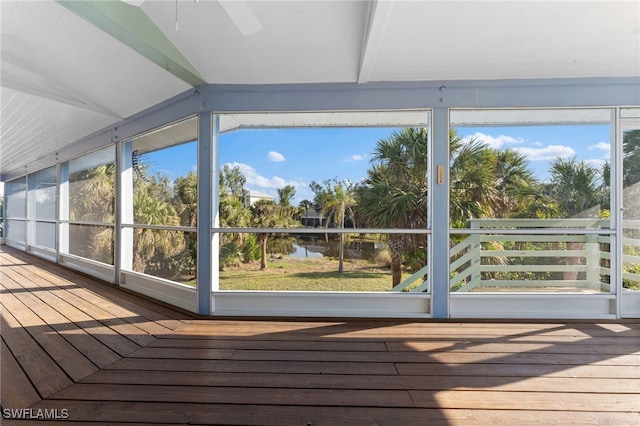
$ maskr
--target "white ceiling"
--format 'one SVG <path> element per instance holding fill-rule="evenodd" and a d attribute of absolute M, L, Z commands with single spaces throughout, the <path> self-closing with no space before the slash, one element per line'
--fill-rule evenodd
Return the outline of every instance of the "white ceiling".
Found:
<path fill-rule="evenodd" d="M 145 0 L 140 9 L 123 3 L 125 13 L 118 25 L 93 24 L 57 1 L 1 1 L 0 4 L 2 69 L 1 89 L 0 174 L 7 172 L 189 89 L 198 78 L 207 83 L 258 84 L 337 82 L 417 81 L 640 76 L 640 1 L 511 1 L 358 1 L 296 0 L 274 1 L 249 0 L 249 5 L 263 26 L 257 33 L 244 36 L 217 0 L 179 0 L 176 32 L 176 1 Z M 171 66 L 159 67 L 150 53 L 156 48 L 187 69 L 191 84 Z M 118 39 L 113 34 L 122 28 L 131 32 L 134 38 Z"/>

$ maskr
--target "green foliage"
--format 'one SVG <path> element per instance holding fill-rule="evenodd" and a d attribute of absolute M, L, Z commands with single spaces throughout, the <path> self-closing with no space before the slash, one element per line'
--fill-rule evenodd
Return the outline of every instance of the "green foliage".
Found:
<path fill-rule="evenodd" d="M 300 226 L 300 223 L 294 218 L 296 210 L 293 206 L 277 204 L 271 200 L 260 200 L 251 207 L 251 211 L 253 215 L 253 225 L 258 228 L 284 228 Z M 267 246 L 269 238 L 272 233 L 263 232 L 258 234 L 261 247 L 261 269 L 267 269 Z"/>
<path fill-rule="evenodd" d="M 173 184 L 173 205 L 180 218 L 180 224 L 184 226 L 197 227 L 197 203 L 198 195 L 197 191 L 198 185 L 197 178 L 197 174 L 193 172 L 190 172 L 185 176 L 178 177 Z"/>
<path fill-rule="evenodd" d="M 242 247 L 243 262 L 246 263 L 260 259 L 261 251 L 259 242 L 257 236 L 254 234 L 248 234 L 244 240 L 244 243 Z"/>
<path fill-rule="evenodd" d="M 403 251 L 402 263 L 407 270 L 412 272 L 417 271 L 424 267 L 427 263 L 427 252 L 425 246 L 415 246 L 407 249 Z"/>
<path fill-rule="evenodd" d="M 291 201 L 295 195 L 296 191 L 295 187 L 291 185 L 287 185 L 282 188 L 278 188 L 277 191 L 279 198 L 278 203 L 283 206 L 291 206 Z"/>
<path fill-rule="evenodd" d="M 427 170 L 428 160 L 427 156 L 429 140 L 427 130 L 423 128 L 406 128 L 391 134 L 388 138 L 379 140 L 372 156 L 372 165 L 366 176 L 356 189 L 357 217 L 366 226 L 382 228 L 404 228 L 425 229 L 427 224 Z M 403 250 L 407 248 L 416 248 L 420 236 L 391 234 L 388 238 L 388 242 L 391 258 L 392 286 L 399 284 L 401 280 Z"/>
<path fill-rule="evenodd" d="M 222 171 L 220 173 L 219 183 L 220 187 L 220 193 L 224 192 L 229 194 L 233 197 L 238 199 L 244 207 L 249 207 L 249 193 L 244 186 L 246 182 L 246 178 L 242 173 L 239 166 L 235 165 L 232 169 L 228 164 L 225 164 Z"/>
<path fill-rule="evenodd" d="M 640 130 L 629 130 L 624 132 L 623 137 L 623 177 L 624 187 L 631 187 L 640 181 Z"/>
<path fill-rule="evenodd" d="M 601 190 L 600 176 L 598 170 L 583 161 L 577 161 L 575 156 L 566 160 L 558 158 L 552 162 L 550 169 L 551 178 L 548 187 L 548 192 L 551 198 L 557 202 L 560 208 L 560 212 L 566 217 L 574 217 L 578 215 L 584 216 L 587 210 L 599 204 L 603 199 L 605 194 Z"/>
<path fill-rule="evenodd" d="M 300 219 L 314 207 L 326 220 L 324 226 L 425 229 L 427 225 L 427 175 L 429 138 L 425 128 L 405 128 L 377 141 L 368 173 L 358 185 L 335 177 L 310 184 L 314 200 L 303 200 L 297 208 L 291 205 L 296 189 L 290 185 L 278 189 L 279 202 L 261 201 L 249 207 L 249 193 L 245 187 L 246 179 L 238 165 L 225 165 L 220 172 L 219 223 L 223 227 L 286 228 L 300 226 Z M 476 139 L 462 139 L 452 130 L 450 134 L 450 214 L 452 227 L 467 227 L 471 218 L 521 218 L 608 217 L 608 164 L 601 170 L 575 158 L 557 159 L 552 163 L 549 182 L 544 184 L 536 180 L 524 156 L 513 149 L 494 149 Z M 197 173 L 188 173 L 172 182 L 164 175 L 148 176 L 148 166 L 138 163 L 134 177 L 134 211 L 136 224 L 197 227 Z M 195 273 L 197 249 L 196 233 L 138 228 L 134 230 L 135 269 L 171 279 Z M 75 220 L 114 222 L 115 165 L 108 164 L 73 174 L 70 178 L 70 219 Z M 270 233 L 221 233 L 220 238 L 220 267 L 247 264 L 259 259 L 266 269 L 269 254 L 285 254 L 292 250 L 291 240 Z M 425 235 L 384 235 L 389 248 L 387 264 L 391 266 L 394 285 L 403 270 L 417 270 L 426 263 Z M 633 191 L 631 186 L 640 181 L 640 131 L 624 132 L 624 173 L 625 191 Z M 90 258 L 112 263 L 113 232 L 100 227 L 85 227 L 83 238 L 92 242 Z M 545 279 L 550 273 L 485 273 L 487 279 Z M 524 265 L 535 262 L 531 257 L 494 259 L 490 262 Z M 503 249 L 533 250 L 552 249 L 541 243 L 516 248 L 517 243 L 505 242 Z M 627 272 L 638 273 L 638 265 L 627 262 L 624 267 Z M 339 271 L 343 270 L 343 254 L 341 249 L 338 258 Z M 625 280 L 625 286 L 630 288 L 638 285 Z M 638 197 L 628 197 L 625 192 L 625 203 Z"/>

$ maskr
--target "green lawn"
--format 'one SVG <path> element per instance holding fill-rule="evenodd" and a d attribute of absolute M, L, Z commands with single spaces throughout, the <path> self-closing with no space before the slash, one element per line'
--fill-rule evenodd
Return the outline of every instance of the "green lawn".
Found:
<path fill-rule="evenodd" d="M 259 264 L 242 265 L 238 267 L 227 268 L 219 273 L 220 290 L 248 290 L 283 291 L 388 291 L 391 287 L 391 275 L 389 270 L 372 264 L 366 261 L 345 261 L 345 270 L 342 274 L 338 272 L 338 261 L 331 259 L 292 259 L 285 257 L 268 262 L 267 270 L 259 270 Z"/>

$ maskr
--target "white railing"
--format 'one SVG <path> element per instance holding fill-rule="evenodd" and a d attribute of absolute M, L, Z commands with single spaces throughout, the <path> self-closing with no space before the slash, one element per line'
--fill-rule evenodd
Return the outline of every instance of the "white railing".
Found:
<path fill-rule="evenodd" d="M 611 272 L 610 265 L 613 230 L 609 229 L 610 220 L 598 219 L 471 219 L 469 229 L 452 230 L 452 234 L 465 237 L 450 249 L 450 289 L 456 292 L 489 291 L 560 291 L 597 293 L 610 292 Z M 428 288 L 428 280 L 423 279 L 429 270 L 425 267 L 392 289 L 398 291 L 421 292 Z M 623 246 L 637 248 L 623 255 L 622 261 L 625 266 L 640 265 L 640 256 L 636 255 L 640 250 L 640 239 L 624 238 Z M 622 280 L 640 283 L 640 273 L 622 271 Z M 624 229 L 638 229 L 639 221 L 625 221 Z"/>

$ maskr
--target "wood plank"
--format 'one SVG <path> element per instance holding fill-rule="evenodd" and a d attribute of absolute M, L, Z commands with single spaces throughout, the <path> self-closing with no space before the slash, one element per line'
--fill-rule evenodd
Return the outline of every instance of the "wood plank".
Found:
<path fill-rule="evenodd" d="M 84 288 L 113 302 L 120 307 L 143 310 L 152 321 L 156 319 L 167 326 L 178 326 L 186 319 L 200 318 L 198 315 L 162 303 L 118 288 L 89 276 L 81 274 L 64 267 L 14 249 L 4 247 L 0 253 L 3 258 L 9 257 L 9 261 L 16 263 L 14 259 L 19 258 L 18 262 L 23 262 L 18 266 L 23 266 L 22 272 L 32 274 L 38 279 L 63 288 Z M 15 257 L 9 256 L 8 249 Z"/>
<path fill-rule="evenodd" d="M 25 330 L 21 326 L 20 324 L 4 306 L 0 313 L 0 328 L 2 331 L 2 337 L 7 346 L 30 380 L 42 398 L 45 398 L 73 383 L 69 377 L 63 371 Z"/>
<path fill-rule="evenodd" d="M 228 373 L 218 372 L 164 371 L 157 373 L 141 370 L 102 370 L 81 380 L 82 383 L 106 384 L 128 384 L 239 387 L 243 386 L 261 388 L 279 387 L 298 388 L 357 389 L 432 390 L 476 390 L 529 391 L 533 390 L 553 393 L 574 392 L 605 393 L 624 393 L 637 395 L 640 388 L 640 379 L 614 379 L 567 377 L 493 377 L 471 376 L 412 376 L 368 375 L 310 374 L 247 373 L 239 372 Z"/>
<path fill-rule="evenodd" d="M 222 404 L 297 405 L 331 406 L 398 407 L 413 407 L 414 403 L 408 392 L 404 390 L 400 390 L 308 389 L 270 388 L 267 393 L 262 388 L 239 387 L 207 387 L 173 386 L 89 384 L 75 384 L 55 394 L 52 399 L 63 399 L 93 401 L 167 402 L 209 403 Z"/>
<path fill-rule="evenodd" d="M 345 374 L 349 375 L 376 374 L 394 375 L 398 374 L 395 366 L 391 363 L 369 363 L 347 362 L 338 363 L 328 362 L 305 362 L 271 361 L 255 362 L 223 360 L 189 360 L 133 358 L 124 358 L 106 368 L 108 369 L 130 370 L 165 371 L 221 372 L 279 373 L 284 374 Z"/>
<path fill-rule="evenodd" d="M 3 408 L 18 408 L 27 407 L 37 402 L 41 399 L 38 393 L 24 372 L 3 340 L 2 339 L 1 344 L 0 360 L 1 358 L 0 381 L 1 384 L 0 389 L 1 393 L 0 404 Z"/>
<path fill-rule="evenodd" d="M 460 364 L 464 363 L 513 364 L 594 365 L 640 365 L 640 355 L 599 355 L 579 353 L 564 354 L 532 353 L 518 353 L 502 352 L 498 353 L 484 352 L 403 352 L 321 351 L 304 350 L 296 351 L 261 349 L 254 350 L 236 349 L 232 355 L 233 359 L 241 360 L 262 361 L 267 360 L 290 361 L 354 362 L 439 363 Z M 220 349 L 198 348 L 181 348 L 147 347 L 139 350 L 130 356 L 140 358 L 206 359 L 222 359 L 230 357 L 230 353 Z"/>
<path fill-rule="evenodd" d="M 80 287 L 76 285 L 67 285 L 71 283 L 41 269 L 31 270 L 27 267 L 22 267 L 13 272 L 21 275 L 26 283 L 36 286 L 47 288 L 54 286 L 53 293 L 84 310 L 91 309 L 93 318 L 100 320 L 120 318 L 119 324 L 124 324 L 127 319 L 131 319 L 130 323 L 141 329 L 146 334 L 158 333 L 163 334 L 173 329 L 166 327 L 141 315 L 141 312 L 148 314 L 154 312 L 138 305 L 135 311 L 124 308 L 86 287 Z M 181 321 L 161 317 L 167 324 L 174 328 L 182 325 Z M 157 317 L 157 313 L 153 313 L 149 316 Z"/>
<path fill-rule="evenodd" d="M 304 335 L 296 333 L 259 333 L 255 328 L 251 334 L 243 332 L 252 326 L 239 326 L 239 330 L 234 330 L 229 326 L 222 326 L 217 330 L 213 327 L 208 330 L 192 331 L 186 331 L 178 330 L 170 334 L 158 336 L 163 339 L 196 340 L 212 339 L 225 340 L 237 340 L 250 341 L 255 340 L 305 342 L 361 342 L 395 344 L 401 345 L 405 343 L 419 342 L 423 344 L 434 342 L 441 345 L 445 344 L 449 346 L 471 344 L 478 345 L 482 343 L 507 343 L 566 344 L 601 345 L 600 338 L 606 346 L 611 344 L 618 345 L 632 346 L 637 349 L 640 338 L 636 336 L 598 336 L 594 337 L 583 335 L 549 336 L 530 334 L 515 336 L 507 336 L 476 334 L 463 330 L 457 333 L 438 335 L 433 335 L 424 331 L 421 336 L 396 336 L 392 334 L 379 336 L 345 337 Z"/>
<path fill-rule="evenodd" d="M 525 364 L 477 364 L 407 363 L 321 362 L 287 361 L 261 361 L 257 362 L 230 360 L 159 359 L 139 358 L 125 358 L 107 368 L 112 369 L 171 371 L 187 371 L 276 373 L 287 374 L 311 373 L 318 374 L 377 374 L 417 376 L 433 376 L 452 375 L 475 376 L 530 377 L 540 376 L 555 377 L 624 378 L 640 379 L 640 369 L 636 366 L 568 366 Z"/>
<path fill-rule="evenodd" d="M 322 330 L 326 331 L 337 330 L 368 330 L 385 332 L 390 330 L 394 333 L 404 330 L 415 331 L 434 331 L 440 334 L 454 330 L 462 333 L 471 329 L 475 331 L 490 330 L 499 335 L 507 335 L 516 332 L 536 333 L 552 331 L 565 331 L 565 334 L 571 334 L 573 330 L 582 330 L 592 332 L 598 331 L 609 335 L 620 335 L 624 333 L 640 331 L 640 324 L 632 320 L 600 321 L 564 320 L 560 322 L 556 320 L 520 320 L 516 321 L 504 320 L 471 320 L 467 322 L 453 321 L 415 320 L 371 320 L 358 318 L 347 320 L 308 320 L 294 319 L 290 321 L 285 321 L 273 319 L 262 320 L 248 319 L 201 319 L 197 321 L 187 321 L 186 325 L 211 326 L 217 326 L 226 324 L 233 327 L 242 325 L 251 326 L 265 330 L 269 329 L 294 331 L 295 330 L 307 331 Z"/>
<path fill-rule="evenodd" d="M 89 276 L 80 274 L 62 266 L 50 263 L 45 260 L 20 252 L 15 253 L 24 258 L 27 267 L 32 272 L 56 283 L 62 281 L 73 282 L 111 301 L 125 309 L 144 310 L 144 316 L 152 321 L 177 320 L 179 321 L 171 324 L 181 325 L 184 320 L 199 318 L 199 315 L 192 313 L 134 293 L 114 287 L 114 286 Z"/>
<path fill-rule="evenodd" d="M 635 379 L 640 378 L 640 369 L 636 366 L 567 366 L 523 364 L 436 364 L 402 363 L 395 365 L 400 375 L 420 375 L 424 376 L 443 375 L 488 376 L 533 377 L 539 376 L 552 377 L 577 377 L 600 378 L 631 378 Z"/>
<path fill-rule="evenodd" d="M 89 315 L 94 319 L 107 326 L 117 333 L 127 338 L 137 345 L 142 346 L 147 345 L 157 339 L 148 333 L 147 327 L 139 327 L 140 323 L 145 322 L 144 320 L 140 321 L 139 317 L 131 313 L 129 317 L 121 317 L 118 315 L 125 315 L 125 313 L 114 310 L 114 312 L 109 312 L 102 309 L 80 297 L 69 290 L 67 293 L 57 295 L 78 309 Z M 158 328 L 152 327 L 157 331 L 165 332 L 168 330 L 164 327 Z"/>
<path fill-rule="evenodd" d="M 461 352 L 471 351 L 476 352 L 528 353 L 569 354 L 592 354 L 607 355 L 640 354 L 640 346 L 637 338 L 599 338 L 587 344 L 582 341 L 576 342 L 565 342 L 560 339 L 543 343 L 528 343 L 519 341 L 515 342 L 501 339 L 486 342 L 482 340 L 470 341 L 461 340 L 457 341 L 453 340 L 421 341 L 409 340 L 402 342 L 390 342 L 386 344 L 389 351 L 397 352 L 404 351 L 430 352 L 434 351 Z"/>
<path fill-rule="evenodd" d="M 345 352 L 334 351 L 327 352 L 268 350 L 236 350 L 232 358 L 239 360 L 268 360 L 301 361 L 346 362 L 385 362 L 408 363 L 489 364 L 501 364 L 578 365 L 640 365 L 640 355 L 607 355 L 575 354 L 502 353 L 476 352 Z M 153 348 L 144 348 L 136 353 L 135 356 L 150 357 L 208 359 L 210 349 L 177 349 L 163 348 L 161 352 Z"/>
<path fill-rule="evenodd" d="M 10 311 L 20 324 L 43 349 L 65 372 L 72 380 L 76 381 L 98 370 L 98 367 L 88 359 L 79 351 L 52 328 L 30 309 L 13 295 L 4 293 L 2 299 L 2 303 L 4 307 Z M 40 311 L 44 310 L 43 306 L 36 305 L 32 307 Z"/>
<path fill-rule="evenodd" d="M 192 339 L 168 338 L 164 336 L 146 346 L 149 347 L 203 349 L 222 349 L 275 350 L 296 350 L 319 351 L 357 351 L 374 352 L 388 350 L 384 342 L 352 341 L 302 341 L 264 340 L 255 340 L 212 338 Z"/>
<path fill-rule="evenodd" d="M 21 287 L 11 286 L 10 290 L 15 297 L 23 301 L 23 303 L 31 308 L 45 322 L 54 330 L 62 336 L 79 351 L 85 355 L 92 363 L 99 367 L 103 367 L 116 361 L 121 358 L 116 353 L 101 343 L 91 335 L 71 321 L 66 317 L 39 298 L 34 295 L 35 293 L 20 291 Z M 3 286 L 11 285 L 12 279 L 3 280 Z"/>
<path fill-rule="evenodd" d="M 607 336 L 640 337 L 640 330 L 633 328 L 618 333 L 598 327 L 570 326 L 565 325 L 549 327 L 545 324 L 534 324 L 527 326 L 507 327 L 503 324 L 471 324 L 467 325 L 446 323 L 419 323 L 410 325 L 389 323 L 382 325 L 363 323 L 356 325 L 330 324 L 317 324 L 313 323 L 290 325 L 275 324 L 268 322 L 261 325 L 253 323 L 246 324 L 242 327 L 236 327 L 232 324 L 225 324 L 223 320 L 216 323 L 198 321 L 191 321 L 178 329 L 174 335 L 207 335 L 247 337 L 266 336 L 273 340 L 280 338 L 289 339 L 315 339 L 319 338 L 340 339 L 385 339 L 391 341 L 396 340 L 453 337 L 460 339 L 488 339 L 497 337 L 511 339 L 536 336 L 537 338 L 560 337 L 581 337 L 585 339 Z M 534 325 L 539 325 L 541 329 L 536 329 Z"/>
<path fill-rule="evenodd" d="M 497 391 L 493 392 L 473 391 L 440 391 L 436 393 L 421 391 L 409 391 L 417 407 L 426 408 L 467 409 L 516 410 L 525 407 L 530 410 L 577 411 L 622 412 L 640 412 L 640 400 L 637 395 L 621 394 L 609 394 L 571 393 L 555 394 L 540 392 L 507 392 Z"/>
<path fill-rule="evenodd" d="M 231 349 L 199 349 L 177 348 L 142 348 L 128 356 L 132 358 L 144 358 L 167 359 L 206 359 L 204 360 L 228 359 L 232 358 L 235 350 Z"/>
<path fill-rule="evenodd" d="M 121 356 L 131 353 L 139 348 L 137 344 L 96 320 L 86 312 L 73 305 L 64 299 L 65 294 L 57 295 L 54 289 L 49 291 L 38 291 L 34 293 L 40 300 L 62 314 L 68 320 L 64 322 L 73 322 L 77 326 L 83 329 L 116 353 Z M 83 309 L 91 310 L 91 306 L 84 306 Z M 14 282 L 17 277 L 13 276 Z M 13 274 L 8 273 L 9 277 Z"/>
<path fill-rule="evenodd" d="M 267 406 L 260 405 L 161 403 L 136 403 L 105 401 L 94 401 L 51 400 L 37 403 L 33 408 L 69 408 L 71 421 L 93 418 L 97 421 L 108 422 L 170 423 L 248 425 L 282 426 L 295 425 L 334 426 L 338 424 L 347 424 L 351 426 L 369 426 L 373 424 L 383 426 L 414 425 L 466 426 L 507 425 L 519 426 L 548 425 L 567 426 L 605 424 L 620 426 L 636 426 L 640 421 L 640 415 L 636 413 L 621 413 L 588 411 L 582 412 L 537 410 L 526 409 L 493 411 L 489 410 L 402 408 L 342 407 L 288 406 L 283 405 Z"/>

